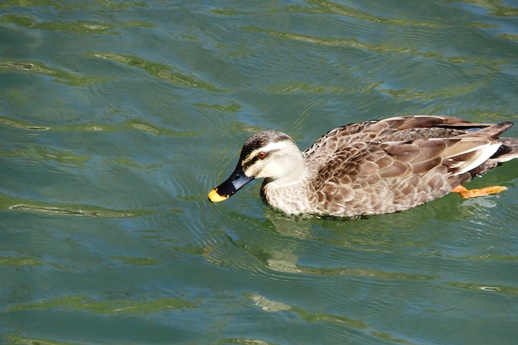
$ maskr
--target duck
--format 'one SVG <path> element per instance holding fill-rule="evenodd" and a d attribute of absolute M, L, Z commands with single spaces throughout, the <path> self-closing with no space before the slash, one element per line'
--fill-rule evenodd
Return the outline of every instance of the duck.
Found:
<path fill-rule="evenodd" d="M 264 178 L 260 193 L 263 200 L 272 207 L 288 215 L 307 215 L 349 218 L 398 212 L 424 204 L 452 192 L 467 198 L 499 193 L 507 188 L 502 186 L 493 186 L 479 189 L 469 190 L 462 185 L 476 177 L 481 176 L 500 165 L 518 157 L 518 138 L 499 138 L 500 134 L 512 127 L 513 122 L 489 123 L 474 123 L 457 117 L 434 115 L 411 115 L 348 124 L 331 130 L 302 152 L 290 136 L 282 132 L 270 129 L 261 131 L 248 138 L 242 148 L 237 165 L 229 178 L 210 191 L 208 197 L 211 202 L 220 202 L 226 200 L 248 183 L 259 178 Z"/>

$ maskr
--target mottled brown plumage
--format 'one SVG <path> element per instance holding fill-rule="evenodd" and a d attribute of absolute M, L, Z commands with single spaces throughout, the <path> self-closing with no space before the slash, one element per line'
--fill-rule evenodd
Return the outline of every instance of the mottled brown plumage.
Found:
<path fill-rule="evenodd" d="M 498 136 L 513 125 L 509 122 L 494 124 L 472 123 L 462 119 L 444 116 L 408 116 L 352 124 L 336 128 L 320 138 L 310 147 L 301 153 L 289 136 L 281 132 L 269 130 L 257 133 L 245 142 L 236 170 L 230 179 L 224 182 L 208 196 L 213 201 L 225 200 L 251 179 L 265 177 L 260 193 L 268 204 L 289 214 L 309 214 L 348 217 L 396 212 L 414 207 L 445 195 L 455 187 L 489 171 L 501 163 L 518 157 L 518 139 L 498 138 Z M 236 184 L 237 177 L 248 179 L 241 184 Z M 232 182 L 235 186 L 233 191 L 225 192 Z"/>

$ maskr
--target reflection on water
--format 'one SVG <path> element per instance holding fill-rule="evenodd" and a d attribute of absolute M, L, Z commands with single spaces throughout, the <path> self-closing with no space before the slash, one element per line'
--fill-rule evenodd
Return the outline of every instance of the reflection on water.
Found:
<path fill-rule="evenodd" d="M 348 123 L 397 115 L 442 113 L 461 116 L 473 121 L 518 121 L 517 26 L 518 7 L 511 1 L 353 1 L 257 2 L 29 1 L 0 2 L 0 194 L 0 311 L 0 343 L 86 344 L 90 343 L 207 344 L 515 344 L 518 307 L 517 162 L 509 162 L 471 185 L 506 185 L 505 194 L 464 201 L 454 194 L 402 213 L 349 220 L 288 217 L 261 204 L 258 183 L 247 187 L 224 204 L 208 204 L 206 192 L 232 170 L 243 142 L 252 132 L 271 127 L 291 134 L 303 150 L 329 129 Z M 507 132 L 517 138 L 517 127 Z"/>
<path fill-rule="evenodd" d="M 217 87 L 194 77 L 171 71 L 171 66 L 150 62 L 136 56 L 116 54 L 112 53 L 93 53 L 92 56 L 103 59 L 110 60 L 128 65 L 137 68 L 141 69 L 149 73 L 153 76 L 177 85 L 181 86 L 207 89 L 209 91 L 224 91 L 217 88 Z"/>
<path fill-rule="evenodd" d="M 174 309 L 195 308 L 194 304 L 184 301 L 180 298 L 174 299 L 169 298 L 167 299 L 164 298 L 141 302 L 124 300 L 111 300 L 108 302 L 101 302 L 93 301 L 89 296 L 68 296 L 63 298 L 59 298 L 47 301 L 43 301 L 30 305 L 19 305 L 10 309 L 13 310 L 56 309 L 81 310 L 101 314 L 127 313 L 144 314 L 152 313 L 164 310 Z"/>
<path fill-rule="evenodd" d="M 65 71 L 50 68 L 40 63 L 6 61 L 2 61 L 0 64 L 0 71 L 4 71 L 4 72 L 12 70 L 25 71 L 53 77 L 53 80 L 57 82 L 61 82 L 68 85 L 73 85 L 80 86 L 105 81 L 109 79 L 86 77 L 69 73 Z"/>

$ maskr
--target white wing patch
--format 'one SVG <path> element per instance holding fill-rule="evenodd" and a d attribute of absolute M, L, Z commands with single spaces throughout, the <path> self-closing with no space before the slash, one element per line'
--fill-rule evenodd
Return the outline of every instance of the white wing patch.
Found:
<path fill-rule="evenodd" d="M 501 145 L 501 143 L 496 143 L 494 144 L 490 144 L 477 148 L 477 154 L 475 158 L 458 165 L 459 170 L 454 175 L 459 175 L 471 170 L 477 167 L 482 164 L 492 156 L 498 149 Z M 471 150 L 462 153 L 470 152 Z"/>

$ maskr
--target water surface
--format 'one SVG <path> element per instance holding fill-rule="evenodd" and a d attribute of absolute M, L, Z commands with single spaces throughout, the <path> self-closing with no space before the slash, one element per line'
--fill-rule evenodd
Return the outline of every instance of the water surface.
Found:
<path fill-rule="evenodd" d="M 402 213 L 345 221 L 329 219 L 292 219 L 267 208 L 258 197 L 259 183 L 246 188 L 223 204 L 209 204 L 206 193 L 225 178 L 234 167 L 243 141 L 253 132 L 270 127 L 291 134 L 303 149 L 325 132 L 345 123 L 410 114 L 440 114 L 464 117 L 472 121 L 518 121 L 518 4 L 513 0 L 417 1 L 401 0 L 377 1 L 120 1 L 10 0 L 0 3 L 0 305 L 0 343 L 11 344 L 515 344 L 518 337 L 518 233 L 517 161 L 509 163 L 470 184 L 473 188 L 496 183 L 509 188 L 504 194 L 467 201 L 453 195 Z M 507 135 L 518 138 L 518 129 L 512 128 Z"/>

